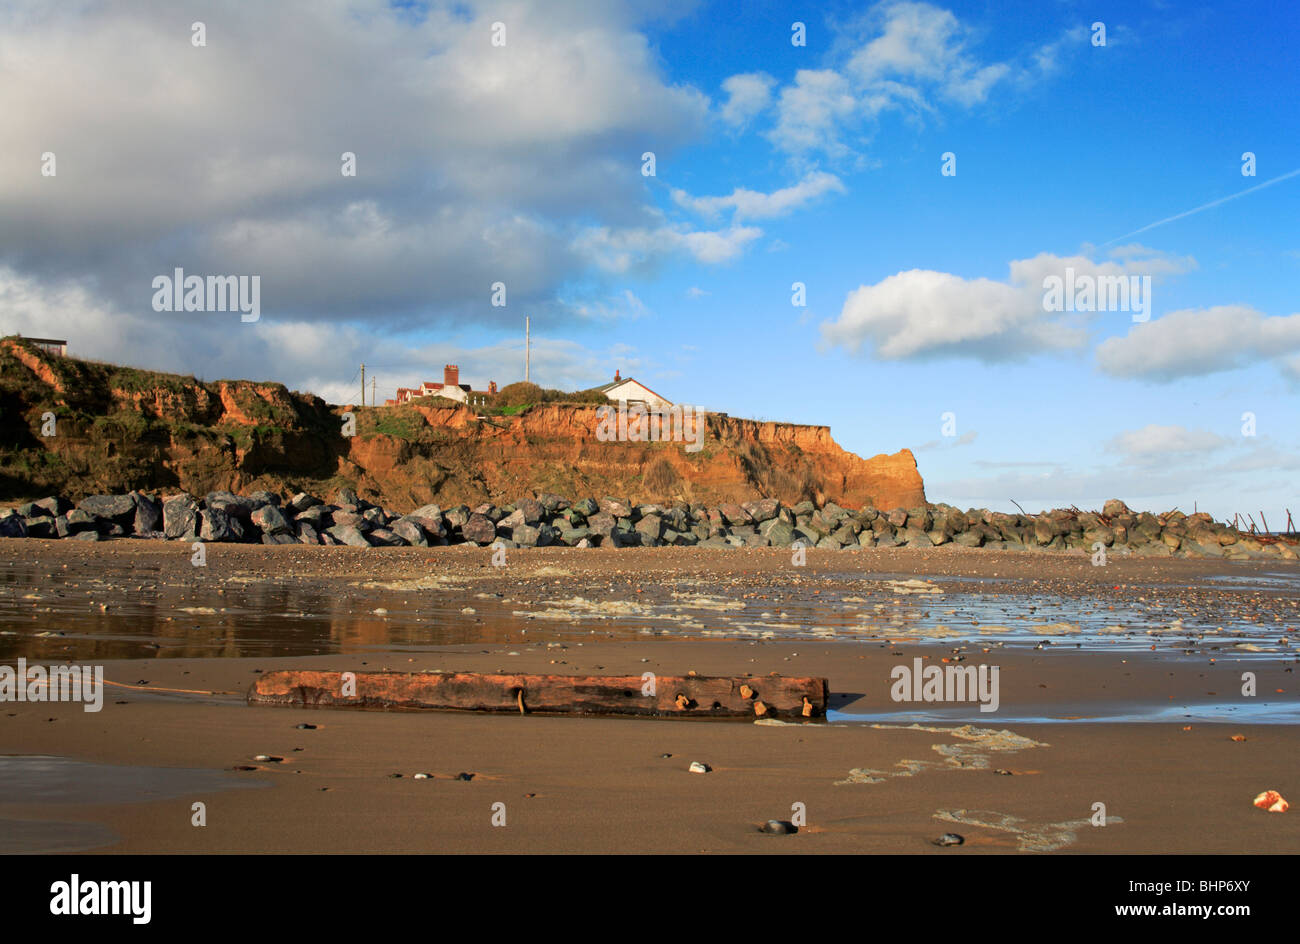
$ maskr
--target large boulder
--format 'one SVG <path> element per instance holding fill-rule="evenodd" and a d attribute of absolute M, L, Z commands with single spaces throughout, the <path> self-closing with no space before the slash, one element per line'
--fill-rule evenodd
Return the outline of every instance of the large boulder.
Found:
<path fill-rule="evenodd" d="M 599 501 L 599 512 L 618 518 L 630 518 L 632 515 L 632 506 L 628 501 L 615 498 L 606 497 Z"/>
<path fill-rule="evenodd" d="M 293 528 L 276 505 L 267 503 L 253 511 L 251 515 L 251 522 L 261 530 L 263 535 L 293 535 Z"/>
<path fill-rule="evenodd" d="M 191 538 L 197 537 L 199 529 L 198 503 L 194 496 L 184 493 L 167 498 L 163 505 L 163 526 L 166 537 L 170 539 Z"/>
<path fill-rule="evenodd" d="M 339 543 L 347 546 L 358 547 L 371 547 L 370 543 L 357 527 L 350 525 L 334 525 L 325 532 L 335 539 Z"/>
<path fill-rule="evenodd" d="M 616 528 L 617 520 L 610 514 L 602 511 L 589 517 L 587 521 L 587 526 L 590 534 L 604 538 L 608 538 Z"/>
<path fill-rule="evenodd" d="M 14 510 L 7 510 L 0 514 L 0 537 L 22 538 L 28 536 L 28 528 L 26 520 Z"/>
<path fill-rule="evenodd" d="M 664 527 L 663 520 L 658 514 L 649 514 L 642 517 L 635 525 L 635 530 L 641 534 L 644 544 L 652 546 L 660 539 Z"/>
<path fill-rule="evenodd" d="M 406 541 L 409 545 L 422 547 L 426 547 L 430 545 L 429 537 L 417 519 L 411 516 L 405 516 L 392 523 L 391 530 Z"/>
<path fill-rule="evenodd" d="M 488 546 L 497 536 L 495 523 L 489 516 L 476 512 L 470 516 L 461 529 L 464 539 L 480 546 Z"/>
<path fill-rule="evenodd" d="M 779 518 L 772 518 L 761 523 L 758 529 L 759 533 L 766 537 L 772 546 L 785 547 L 790 545 L 795 539 L 795 532 L 792 526 Z"/>
<path fill-rule="evenodd" d="M 287 507 L 289 512 L 294 515 L 297 515 L 309 508 L 324 504 L 321 500 L 305 492 L 299 492 L 292 497 Z"/>
<path fill-rule="evenodd" d="M 131 495 L 96 495 L 85 498 L 78 504 L 78 508 L 101 519 L 127 527 L 133 526 L 136 514 L 136 501 Z"/>
<path fill-rule="evenodd" d="M 33 503 L 38 510 L 38 515 L 41 511 L 53 517 L 64 515 L 74 507 L 73 503 L 62 497 L 56 496 L 41 499 Z"/>
<path fill-rule="evenodd" d="M 520 515 L 524 524 L 535 527 L 541 522 L 544 514 L 544 509 L 541 503 L 531 498 L 525 498 L 516 503 L 514 514 Z"/>
<path fill-rule="evenodd" d="M 213 506 L 204 509 L 201 516 L 200 538 L 205 542 L 223 542 L 242 541 L 246 532 L 239 518 L 222 506 Z"/>
<path fill-rule="evenodd" d="M 741 505 L 734 503 L 721 503 L 717 509 L 722 518 L 725 525 L 730 526 L 744 525 L 753 523 L 752 518 Z"/>

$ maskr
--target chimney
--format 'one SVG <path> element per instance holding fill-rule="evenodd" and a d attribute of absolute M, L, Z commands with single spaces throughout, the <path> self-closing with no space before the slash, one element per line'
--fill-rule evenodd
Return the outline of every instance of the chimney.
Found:
<path fill-rule="evenodd" d="M 489 381 L 488 392 L 490 395 L 494 395 L 498 392 L 497 387 L 495 381 Z"/>
<path fill-rule="evenodd" d="M 458 369 L 458 365 L 445 365 L 444 370 L 444 386 L 448 386 L 455 387 L 459 385 Z"/>
<path fill-rule="evenodd" d="M 620 372 L 617 368 L 614 379 L 616 383 L 620 381 Z"/>

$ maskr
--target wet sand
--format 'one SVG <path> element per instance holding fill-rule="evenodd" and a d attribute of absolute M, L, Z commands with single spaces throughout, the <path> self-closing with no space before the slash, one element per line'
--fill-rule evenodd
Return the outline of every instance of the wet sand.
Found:
<path fill-rule="evenodd" d="M 191 568 L 188 549 L 136 540 L 98 545 L 0 540 L 0 617 L 12 657 L 99 659 L 113 683 L 98 714 L 70 704 L 0 704 L 0 754 L 44 755 L 139 768 L 141 788 L 162 791 L 133 803 L 109 802 L 93 769 L 61 771 L 0 793 L 0 820 L 22 821 L 28 849 L 92 847 L 96 852 L 875 852 L 1284 853 L 1300 849 L 1300 819 L 1255 810 L 1250 799 L 1269 787 L 1297 799 L 1297 747 L 1294 565 L 1167 560 L 1118 561 L 1097 569 L 1083 556 L 943 551 L 808 552 L 808 566 L 795 570 L 786 552 L 667 549 L 519 551 L 504 569 L 492 568 L 487 549 L 210 548 L 208 569 Z M 833 722 L 801 725 L 250 708 L 242 698 L 258 671 L 296 667 L 347 670 L 465 670 L 634 674 L 825 675 L 831 683 Z M 702 635 L 728 624 L 717 600 L 744 601 L 797 628 L 799 619 L 767 608 L 831 613 L 873 581 L 881 605 L 912 607 L 884 581 L 926 579 L 943 588 L 926 606 L 951 608 L 965 577 L 1010 610 L 1025 609 L 1029 597 L 1167 608 L 1168 620 L 1238 616 L 1276 640 L 1269 651 L 1243 651 L 1191 632 L 1094 638 L 934 639 L 921 632 L 808 638 L 793 629 L 765 638 Z M 893 666 L 956 656 L 1001 667 L 1000 709 L 897 703 L 889 695 Z M 654 601 L 650 615 L 541 619 L 504 615 L 537 611 L 540 600 Z M 319 631 L 276 643 L 276 599 L 321 607 Z M 791 817 L 793 803 L 806 805 L 807 827 L 788 837 L 759 835 L 760 822 Z M 183 768 L 210 773 L 169 784 L 143 768 Z M 686 601 L 702 629 L 659 618 Z M 191 620 L 217 643 L 186 649 Z M 963 834 L 965 845 L 940 849 L 929 842 L 944 831 Z M 1258 696 L 1241 697 L 1242 671 L 1256 672 Z M 208 826 L 191 826 L 194 802 L 206 803 Z M 1105 803 L 1108 826 L 1091 825 L 1095 803 Z M 932 626 L 940 615 L 901 622 L 904 629 Z M 506 826 L 492 826 L 495 803 L 505 803 Z M 714 768 L 707 775 L 687 772 L 696 759 Z M 110 622 L 115 611 L 147 632 Z"/>

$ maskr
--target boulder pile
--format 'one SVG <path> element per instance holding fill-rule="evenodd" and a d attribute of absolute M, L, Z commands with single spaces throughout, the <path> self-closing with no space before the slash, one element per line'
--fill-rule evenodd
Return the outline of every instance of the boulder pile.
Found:
<path fill-rule="evenodd" d="M 223 490 L 200 497 L 184 493 L 159 496 L 138 492 L 87 497 L 77 504 L 55 496 L 0 512 L 0 537 L 65 538 L 92 541 L 129 536 L 194 542 L 377 546 L 501 545 L 509 548 L 556 546 L 580 547 L 679 546 L 724 547 L 812 547 L 830 549 L 955 546 L 1009 550 L 1079 551 L 1143 557 L 1218 557 L 1230 559 L 1298 559 L 1291 543 L 1245 533 L 1203 514 L 1133 512 L 1121 500 L 1108 501 L 1101 512 L 1060 509 L 1033 515 L 959 509 L 943 504 L 907 509 L 847 509 L 830 502 L 818 507 L 808 500 L 788 507 L 774 498 L 709 506 L 688 503 L 642 504 L 616 498 L 568 500 L 550 493 L 500 506 L 489 503 L 445 509 L 429 504 L 402 515 L 364 500 L 345 487 L 329 503 L 303 492 L 286 501 L 265 490 L 241 496 Z"/>

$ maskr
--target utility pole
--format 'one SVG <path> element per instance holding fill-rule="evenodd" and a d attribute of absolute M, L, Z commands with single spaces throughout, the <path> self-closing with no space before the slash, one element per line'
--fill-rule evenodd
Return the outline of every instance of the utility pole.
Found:
<path fill-rule="evenodd" d="M 360 366 L 361 380 L 361 406 L 365 407 L 365 367 L 363 362 Z"/>
<path fill-rule="evenodd" d="M 371 406 L 374 407 L 377 403 L 376 393 L 377 379 L 372 376 L 371 399 Z"/>
<path fill-rule="evenodd" d="M 526 333 L 526 337 L 525 352 L 526 356 L 525 361 L 525 382 L 529 382 L 530 378 L 530 318 L 526 317 L 525 321 Z"/>

